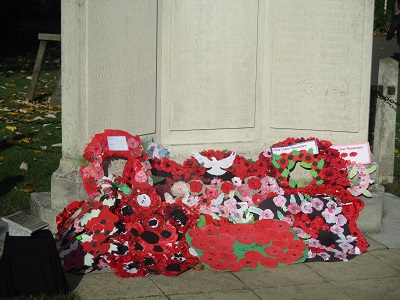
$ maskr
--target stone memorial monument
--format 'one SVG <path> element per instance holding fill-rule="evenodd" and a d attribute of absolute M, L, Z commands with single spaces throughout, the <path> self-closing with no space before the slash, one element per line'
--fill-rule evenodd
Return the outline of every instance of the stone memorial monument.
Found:
<path fill-rule="evenodd" d="M 313 136 L 340 144 L 367 141 L 369 112 L 370 76 L 373 28 L 373 0 L 298 0 L 63 0 L 62 5 L 62 137 L 63 149 L 59 169 L 53 174 L 51 194 L 33 194 L 33 207 L 42 218 L 54 223 L 54 216 L 73 200 L 86 199 L 76 161 L 93 135 L 107 129 L 118 129 L 143 136 L 148 136 L 168 148 L 173 158 L 179 160 L 203 149 L 231 149 L 244 156 L 253 158 L 266 147 L 289 136 L 300 137 Z"/>

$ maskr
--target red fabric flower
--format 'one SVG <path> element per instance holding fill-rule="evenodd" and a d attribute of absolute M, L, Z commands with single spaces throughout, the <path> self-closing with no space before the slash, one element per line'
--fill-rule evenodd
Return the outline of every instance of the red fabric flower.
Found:
<path fill-rule="evenodd" d="M 255 177 L 250 177 L 247 181 L 247 185 L 248 185 L 250 189 L 255 190 L 259 190 L 261 187 L 261 182 L 259 178 Z"/>
<path fill-rule="evenodd" d="M 188 182 L 190 189 L 190 191 L 193 193 L 201 193 L 203 188 L 203 183 L 199 180 L 192 180 Z"/>
<path fill-rule="evenodd" d="M 220 188 L 223 193 L 227 194 L 231 193 L 229 192 L 235 189 L 235 188 L 233 184 L 229 182 L 225 181 L 221 184 L 221 187 Z"/>
<path fill-rule="evenodd" d="M 260 261 L 261 265 L 266 268 L 274 268 L 278 266 L 278 260 L 276 258 L 264 257 L 263 260 Z"/>

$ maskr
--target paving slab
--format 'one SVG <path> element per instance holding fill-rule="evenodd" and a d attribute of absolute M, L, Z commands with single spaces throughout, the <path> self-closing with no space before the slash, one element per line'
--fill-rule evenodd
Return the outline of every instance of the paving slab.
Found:
<path fill-rule="evenodd" d="M 151 275 L 150 278 L 157 286 L 161 290 L 167 295 L 189 294 L 221 292 L 231 292 L 237 290 L 248 290 L 247 286 L 230 272 L 220 272 L 207 269 L 201 271 L 189 270 L 176 277 L 171 277 L 159 275 Z"/>
<path fill-rule="evenodd" d="M 347 295 L 352 299 L 372 300 L 381 299 L 385 299 L 396 300 L 400 299 L 400 277 L 392 277 L 390 278 L 385 278 L 371 279 L 347 281 L 341 281 L 337 286 L 341 291 Z"/>
<path fill-rule="evenodd" d="M 211 300 L 244 300 L 242 299 L 251 300 L 257 300 L 262 299 L 256 295 L 253 291 L 249 290 L 238 290 L 236 291 L 221 292 L 203 293 L 193 294 L 171 295 L 167 297 L 172 300 L 185 300 L 189 299 L 194 300 L 206 300 L 204 299 Z"/>
<path fill-rule="evenodd" d="M 322 299 L 331 300 L 333 299 L 338 300 L 347 300 L 352 299 L 343 293 L 339 290 L 333 285 L 329 283 L 325 282 L 326 283 L 319 283 L 299 285 L 294 285 L 282 287 L 266 288 L 258 288 L 252 290 L 262 299 L 284 299 L 286 300 L 315 299 L 324 300 Z"/>
<path fill-rule="evenodd" d="M 280 266 L 276 268 L 270 269 L 265 269 L 249 270 L 237 272 L 233 274 L 249 287 L 252 288 L 277 287 L 282 286 L 288 286 L 302 284 L 320 283 L 325 281 L 321 276 L 311 269 L 304 263 L 294 264 L 295 265 Z"/>
<path fill-rule="evenodd" d="M 383 261 L 390 266 L 400 272 L 400 249 L 382 249 L 380 250 L 375 250 L 370 252 L 372 255 L 379 259 Z M 400 283 L 399 281 L 399 285 L 400 287 Z"/>
<path fill-rule="evenodd" d="M 374 279 L 400 276 L 400 272 L 395 269 L 383 261 L 377 258 L 370 253 L 366 252 L 346 262 L 316 262 L 306 263 L 306 265 L 330 282 L 335 281 L 349 281 L 367 279 Z"/>
<path fill-rule="evenodd" d="M 400 198 L 390 193 L 386 193 L 384 199 L 384 206 L 383 204 L 384 211 L 384 215 L 382 221 L 381 232 L 368 235 L 373 239 L 389 248 L 400 248 Z"/>
<path fill-rule="evenodd" d="M 371 251 L 379 249 L 386 249 L 388 248 L 384 245 L 376 241 L 370 237 L 368 236 L 364 236 L 367 240 L 370 245 L 368 248 L 368 251 Z"/>
<path fill-rule="evenodd" d="M 66 276 L 70 289 L 77 293 L 82 299 L 94 299 L 98 300 L 107 299 L 109 300 L 114 299 L 139 299 L 144 297 L 152 299 L 168 299 L 156 285 L 152 281 L 149 277 L 133 278 L 121 278 L 113 273 L 107 272 L 105 273 L 94 273 L 82 275 L 79 275 L 67 273 Z"/>

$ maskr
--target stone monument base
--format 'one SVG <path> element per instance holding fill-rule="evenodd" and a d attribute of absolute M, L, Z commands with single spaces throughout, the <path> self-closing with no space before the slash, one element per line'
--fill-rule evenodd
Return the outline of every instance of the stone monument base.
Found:
<path fill-rule="evenodd" d="M 32 193 L 30 202 L 31 212 L 32 215 L 37 217 L 49 224 L 49 230 L 54 233 L 57 231 L 56 216 L 63 210 L 58 210 L 51 207 L 51 192 L 43 192 L 41 193 Z"/>

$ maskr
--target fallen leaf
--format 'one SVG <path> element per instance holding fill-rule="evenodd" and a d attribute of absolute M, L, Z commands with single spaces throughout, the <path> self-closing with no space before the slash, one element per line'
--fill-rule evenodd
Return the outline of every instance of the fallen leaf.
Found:
<path fill-rule="evenodd" d="M 26 143 L 30 143 L 31 142 L 29 137 L 26 137 L 21 140 Z"/>
<path fill-rule="evenodd" d="M 30 150 L 33 152 L 37 153 L 41 153 L 43 151 L 39 150 Z"/>
<path fill-rule="evenodd" d="M 56 143 L 58 144 L 53 144 L 52 147 L 62 147 L 62 143 Z"/>
<path fill-rule="evenodd" d="M 22 170 L 26 170 L 26 172 L 29 168 L 29 165 L 27 163 L 23 162 L 22 162 L 19 168 Z"/>
<path fill-rule="evenodd" d="M 25 187 L 27 188 L 22 188 L 21 191 L 27 193 L 31 193 L 35 191 L 36 190 L 32 187 Z"/>
<path fill-rule="evenodd" d="M 46 150 L 47 148 L 47 146 L 40 146 L 41 150 Z"/>
<path fill-rule="evenodd" d="M 45 115 L 45 117 L 50 118 L 58 118 L 53 114 L 49 114 Z"/>
<path fill-rule="evenodd" d="M 0 156 L 0 161 L 3 161 L 9 159 L 5 156 Z"/>
<path fill-rule="evenodd" d="M 15 126 L 6 126 L 5 128 L 8 130 L 13 131 L 17 130 L 17 127 Z"/>

